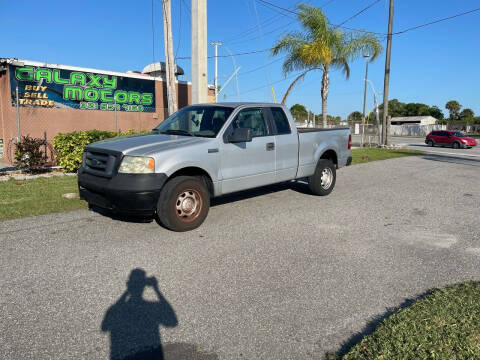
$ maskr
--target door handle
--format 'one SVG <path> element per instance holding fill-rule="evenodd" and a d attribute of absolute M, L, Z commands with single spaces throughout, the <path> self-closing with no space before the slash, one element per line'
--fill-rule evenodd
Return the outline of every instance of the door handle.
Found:
<path fill-rule="evenodd" d="M 266 145 L 266 149 L 267 151 L 271 151 L 275 149 L 275 143 L 273 142 L 268 143 Z"/>

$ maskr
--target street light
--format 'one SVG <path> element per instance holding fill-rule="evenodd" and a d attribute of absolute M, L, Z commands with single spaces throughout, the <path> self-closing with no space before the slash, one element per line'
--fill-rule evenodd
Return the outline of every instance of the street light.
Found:
<path fill-rule="evenodd" d="M 361 143 L 361 147 L 363 147 L 365 134 L 365 122 L 366 102 L 367 83 L 368 77 L 368 67 L 370 54 L 366 51 L 363 54 L 363 56 L 366 60 L 366 68 L 364 86 L 364 98 L 363 103 L 362 124 L 362 132 Z"/>
<path fill-rule="evenodd" d="M 377 130 L 379 138 L 379 144 L 382 144 L 382 133 L 380 130 L 379 110 L 378 106 L 377 97 L 378 94 L 377 94 L 373 85 L 373 83 L 371 80 L 365 79 L 370 85 L 372 89 L 374 100 L 375 113 L 377 126 Z"/>

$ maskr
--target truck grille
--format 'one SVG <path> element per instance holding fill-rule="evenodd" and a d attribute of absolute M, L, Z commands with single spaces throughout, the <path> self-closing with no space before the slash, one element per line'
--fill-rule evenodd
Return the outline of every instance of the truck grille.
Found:
<path fill-rule="evenodd" d="M 87 148 L 84 154 L 83 165 L 84 171 L 93 175 L 101 176 L 106 177 L 112 177 L 115 169 L 116 171 L 117 164 L 120 159 L 120 155 L 94 150 L 89 150 Z"/>

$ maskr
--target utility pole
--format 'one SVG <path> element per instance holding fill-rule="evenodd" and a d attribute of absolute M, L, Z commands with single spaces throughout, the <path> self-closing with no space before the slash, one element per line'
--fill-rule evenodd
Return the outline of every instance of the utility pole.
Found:
<path fill-rule="evenodd" d="M 364 96 L 363 103 L 362 124 L 362 131 L 361 142 L 361 146 L 362 148 L 365 140 L 365 124 L 366 120 L 365 116 L 366 110 L 366 102 L 367 88 L 368 70 L 369 58 L 369 54 L 364 54 L 363 57 L 366 58 L 366 68 L 364 86 Z"/>
<path fill-rule="evenodd" d="M 166 69 L 165 68 L 166 75 L 167 87 L 168 109 L 168 114 L 170 115 L 177 111 L 178 107 L 177 99 L 176 72 L 176 67 L 174 62 L 173 49 L 173 44 L 171 22 L 171 4 L 170 0 L 162 0 L 164 35 L 165 61 Z"/>
<path fill-rule="evenodd" d="M 214 78 L 215 96 L 215 102 L 219 101 L 218 100 L 218 55 L 218 46 L 220 46 L 224 44 L 221 42 L 212 42 L 209 44 L 215 47 L 215 54 L 214 58 L 215 62 Z"/>
<path fill-rule="evenodd" d="M 192 49 L 191 53 L 192 57 L 191 61 L 192 85 L 192 104 L 207 102 L 208 87 L 207 80 L 207 0 L 191 0 L 191 32 L 191 43 Z"/>
<path fill-rule="evenodd" d="M 390 68 L 391 50 L 392 36 L 393 26 L 394 4 L 394 0 L 390 0 L 389 13 L 388 31 L 387 40 L 387 47 L 385 67 L 384 85 L 383 100 L 383 105 L 382 128 L 382 135 L 383 145 L 387 146 L 390 141 L 388 137 L 389 131 L 387 133 L 387 126 L 390 126 L 387 124 L 388 110 L 388 94 L 389 88 Z"/>

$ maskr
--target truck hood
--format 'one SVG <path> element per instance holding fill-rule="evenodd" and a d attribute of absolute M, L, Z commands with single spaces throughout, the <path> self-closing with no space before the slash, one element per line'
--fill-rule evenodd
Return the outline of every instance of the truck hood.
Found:
<path fill-rule="evenodd" d="M 146 155 L 163 151 L 204 143 L 212 140 L 212 138 L 194 137 L 178 135 L 154 134 L 149 134 L 145 135 L 136 135 L 118 138 L 109 139 L 93 143 L 87 146 L 90 148 L 94 148 L 121 152 L 126 155 Z"/>

